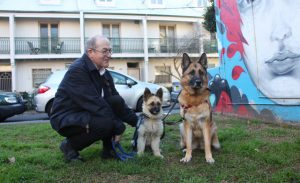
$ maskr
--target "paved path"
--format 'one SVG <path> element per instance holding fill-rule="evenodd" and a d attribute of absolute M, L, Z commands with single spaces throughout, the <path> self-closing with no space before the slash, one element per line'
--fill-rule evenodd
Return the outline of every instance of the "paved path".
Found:
<path fill-rule="evenodd" d="M 8 118 L 3 122 L 0 123 L 1 126 L 1 124 L 5 124 L 28 123 L 34 123 L 49 122 L 49 118 L 47 114 L 45 113 L 38 113 L 34 111 L 27 111 L 22 114 L 16 115 L 12 117 Z M 179 106 L 177 103 L 174 108 L 171 112 L 172 113 L 178 113 L 179 111 Z M 166 114 L 169 110 L 172 105 L 170 107 L 166 108 L 164 108 L 164 113 Z"/>

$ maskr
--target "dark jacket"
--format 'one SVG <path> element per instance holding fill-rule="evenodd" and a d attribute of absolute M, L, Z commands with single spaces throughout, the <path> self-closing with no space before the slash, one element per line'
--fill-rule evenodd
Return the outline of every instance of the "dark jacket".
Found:
<path fill-rule="evenodd" d="M 122 121 L 115 116 L 109 104 L 106 102 L 105 97 L 112 95 L 119 95 L 115 88 L 112 77 L 107 70 L 103 76 L 101 76 L 95 66 L 85 53 L 82 57 L 74 61 L 69 68 L 60 84 L 54 99 L 51 116 L 51 122 L 52 128 L 58 131 L 65 127 L 74 126 L 79 126 L 85 128 L 87 127 L 91 120 L 96 120 L 100 123 L 110 123 L 113 127 L 115 135 L 119 135 L 125 130 L 125 126 Z M 104 91 L 105 96 L 102 98 L 102 91 Z"/>

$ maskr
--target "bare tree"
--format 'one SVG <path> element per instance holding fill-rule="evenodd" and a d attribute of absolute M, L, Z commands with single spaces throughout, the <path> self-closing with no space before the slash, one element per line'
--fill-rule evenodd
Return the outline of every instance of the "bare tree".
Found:
<path fill-rule="evenodd" d="M 195 53 L 200 52 L 200 40 L 202 36 L 195 34 L 194 35 L 183 38 L 180 39 L 177 44 L 177 50 L 176 55 L 173 59 L 173 65 L 176 72 L 177 73 L 172 73 L 172 71 L 167 69 L 167 67 L 165 63 L 164 64 L 164 70 L 161 71 L 161 72 L 177 79 L 180 80 L 181 76 L 180 68 L 181 66 L 181 60 L 183 53 L 189 53 L 193 52 Z"/>

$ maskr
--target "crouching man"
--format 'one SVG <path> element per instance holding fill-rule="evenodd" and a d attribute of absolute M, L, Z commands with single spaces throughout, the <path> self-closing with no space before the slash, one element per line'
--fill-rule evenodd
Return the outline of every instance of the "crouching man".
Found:
<path fill-rule="evenodd" d="M 125 129 L 124 121 L 132 126 L 136 125 L 138 119 L 134 112 L 128 107 L 123 99 L 116 90 L 113 81 L 112 77 L 106 69 L 109 65 L 109 61 L 111 58 L 112 51 L 109 40 L 105 37 L 100 35 L 96 35 L 87 41 L 85 52 L 82 57 L 74 61 L 69 68 L 57 90 L 52 108 L 51 117 L 50 121 L 53 129 L 66 138 L 60 143 L 60 149 L 64 154 L 66 162 L 75 161 L 84 161 L 78 152 L 99 140 L 103 140 L 103 151 L 101 156 L 105 159 L 114 157 L 112 150 L 111 140 L 120 141 L 120 138 Z"/>

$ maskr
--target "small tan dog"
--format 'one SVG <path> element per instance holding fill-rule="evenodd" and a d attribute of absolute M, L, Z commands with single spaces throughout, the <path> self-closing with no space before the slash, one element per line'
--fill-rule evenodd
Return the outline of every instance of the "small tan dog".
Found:
<path fill-rule="evenodd" d="M 209 98 L 210 94 L 210 90 L 208 88 L 207 65 L 207 58 L 205 53 L 203 53 L 198 62 L 192 62 L 189 57 L 186 53 L 183 53 L 182 66 L 183 73 L 180 83 L 181 81 L 182 90 L 179 96 L 178 100 L 180 104 L 180 113 L 183 119 L 183 123 L 180 124 L 181 143 L 180 144 L 182 148 L 185 148 L 185 156 L 179 161 L 186 163 L 190 161 L 192 157 L 192 150 L 199 147 L 203 149 L 204 147 L 206 162 L 209 163 L 214 163 L 214 160 L 212 156 L 211 147 L 212 146 L 216 149 L 220 149 L 220 146 L 217 134 L 217 128 L 216 124 L 212 121 L 212 111 L 210 102 Z"/>
<path fill-rule="evenodd" d="M 163 123 L 161 119 L 162 119 L 163 112 L 162 107 L 162 102 L 163 92 L 161 88 L 157 91 L 155 95 L 151 93 L 149 89 L 147 87 L 144 92 L 143 110 L 142 119 L 140 123 L 140 125 L 138 129 L 137 150 L 137 154 L 139 155 L 143 154 L 146 146 L 151 146 L 154 155 L 163 158 L 160 151 L 160 140 L 163 133 Z"/>

